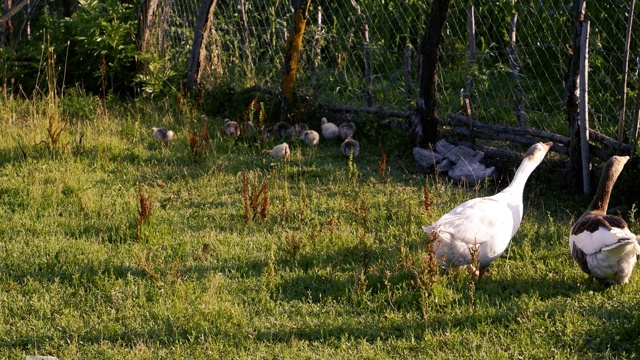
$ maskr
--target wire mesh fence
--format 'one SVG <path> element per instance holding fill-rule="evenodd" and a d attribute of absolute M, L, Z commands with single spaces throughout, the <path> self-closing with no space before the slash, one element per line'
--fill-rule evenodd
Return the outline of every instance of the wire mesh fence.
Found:
<path fill-rule="evenodd" d="M 463 97 L 468 97 L 473 105 L 473 117 L 481 122 L 516 126 L 518 113 L 523 114 L 524 126 L 565 135 L 568 129 L 563 103 L 565 78 L 572 49 L 571 19 L 572 3 L 553 1 L 509 1 L 487 2 L 452 2 L 441 46 L 438 95 L 438 110 L 441 117 L 450 112 L 460 112 Z M 364 73 L 367 66 L 371 71 L 371 96 L 373 106 L 397 110 L 412 110 L 416 104 L 418 71 L 417 52 L 429 12 L 430 1 L 420 0 L 378 1 L 374 0 L 353 0 L 349 2 L 312 1 L 298 72 L 296 88 L 298 93 L 308 94 L 320 103 L 364 106 L 368 94 Z M 225 82 L 239 88 L 256 85 L 278 90 L 282 74 L 284 46 L 294 13 L 289 1 L 236 0 L 218 3 L 207 47 L 209 59 L 204 85 Z M 629 135 L 639 83 L 637 59 L 640 55 L 640 37 L 631 36 L 629 61 L 625 64 L 625 42 L 632 0 L 605 0 L 587 3 L 586 18 L 591 21 L 589 91 L 591 127 L 607 135 L 615 138 L 621 113 L 625 119 L 624 134 Z M 177 66 L 186 67 L 200 0 L 160 0 L 162 14 L 157 35 L 163 54 Z M 472 14 L 475 25 L 473 48 L 469 46 L 470 5 L 474 5 Z M 514 13 L 518 13 L 514 38 L 511 29 Z M 628 84 L 623 83 L 625 66 L 629 66 Z M 515 47 L 510 49 L 510 39 L 515 40 Z M 627 102 L 622 105 L 625 88 Z M 632 34 L 637 34 L 638 23 Z"/>

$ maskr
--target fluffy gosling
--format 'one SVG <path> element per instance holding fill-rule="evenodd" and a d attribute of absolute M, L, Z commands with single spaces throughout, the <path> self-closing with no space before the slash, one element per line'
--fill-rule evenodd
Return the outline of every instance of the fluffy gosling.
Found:
<path fill-rule="evenodd" d="M 352 122 L 345 122 L 339 126 L 339 130 L 340 136 L 342 139 L 346 139 L 354 136 L 354 135 L 356 131 L 356 127 L 354 123 Z"/>
<path fill-rule="evenodd" d="M 159 128 L 153 127 L 152 130 L 152 134 L 154 139 L 158 141 L 163 143 L 166 147 L 174 138 L 174 132 L 165 128 Z"/>
<path fill-rule="evenodd" d="M 227 136 L 232 138 L 236 138 L 240 136 L 241 132 L 239 124 L 235 121 L 232 121 L 228 119 L 224 119 L 224 131 Z"/>
<path fill-rule="evenodd" d="M 294 134 L 294 127 L 290 124 L 286 122 L 282 121 L 280 121 L 273 126 L 273 134 L 281 139 L 291 138 Z"/>
<path fill-rule="evenodd" d="M 319 132 L 317 132 L 313 130 L 307 130 L 300 135 L 300 138 L 306 145 L 314 147 L 318 145 L 320 137 L 318 133 Z"/>
<path fill-rule="evenodd" d="M 263 150 L 263 153 L 270 154 L 274 159 L 279 160 L 289 160 L 290 156 L 290 151 L 289 146 L 286 142 L 281 144 L 277 145 L 272 149 L 267 149 Z"/>
<path fill-rule="evenodd" d="M 359 142 L 351 138 L 347 138 L 342 142 L 341 146 L 341 150 L 343 154 L 347 157 L 353 156 L 354 158 L 358 156 L 359 154 Z"/>
<path fill-rule="evenodd" d="M 339 127 L 332 123 L 327 121 L 327 120 L 324 116 L 321 120 L 321 129 L 323 137 L 328 140 L 337 138 L 340 136 Z"/>

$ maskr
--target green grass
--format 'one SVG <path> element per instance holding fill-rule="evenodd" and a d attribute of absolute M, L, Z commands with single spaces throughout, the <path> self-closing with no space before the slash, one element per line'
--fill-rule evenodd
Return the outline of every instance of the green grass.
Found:
<path fill-rule="evenodd" d="M 84 358 L 142 359 L 173 358 L 518 358 L 624 358 L 636 356 L 640 326 L 637 315 L 640 280 L 636 273 L 628 285 L 608 288 L 590 283 L 571 259 L 566 244 L 570 222 L 585 209 L 590 199 L 572 196 L 555 184 L 553 154 L 528 183 L 525 219 L 507 252 L 492 266 L 490 274 L 475 288 L 467 271 L 433 269 L 426 260 L 426 237 L 419 228 L 468 198 L 494 193 L 510 176 L 517 164 L 507 164 L 502 184 L 490 183 L 464 188 L 414 167 L 410 155 L 383 140 L 360 138 L 363 153 L 351 163 L 340 154 L 338 145 L 325 142 L 314 152 L 292 141 L 292 161 L 278 164 L 261 154 L 257 145 L 223 139 L 218 131 L 223 119 L 211 119 L 209 153 L 193 159 L 187 137 L 202 126 L 195 111 L 160 102 L 153 104 L 142 101 L 109 106 L 105 115 L 92 97 L 31 102 L 13 99 L 0 99 L 0 214 L 0 358 L 17 359 L 34 354 L 53 355 L 61 359 Z M 258 215 L 246 223 L 243 196 L 245 171 L 248 196 L 267 183 L 269 199 L 265 219 Z M 177 138 L 168 151 L 152 140 L 150 127 L 164 125 L 176 131 Z M 151 198 L 152 214 L 137 233 L 140 193 Z M 69 122 L 55 147 L 46 133 L 49 119 Z M 426 213 L 422 185 L 427 184 L 433 204 Z M 378 166 L 385 151 L 388 167 L 384 178 Z M 201 250 L 205 242 L 213 250 L 205 257 Z"/>

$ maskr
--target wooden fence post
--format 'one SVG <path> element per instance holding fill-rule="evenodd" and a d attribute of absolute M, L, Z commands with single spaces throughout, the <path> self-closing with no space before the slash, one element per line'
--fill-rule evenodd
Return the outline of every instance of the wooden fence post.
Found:
<path fill-rule="evenodd" d="M 632 124 L 631 131 L 631 140 L 633 148 L 632 155 L 634 155 L 636 148 L 636 143 L 638 139 L 638 135 L 640 122 L 640 90 L 637 93 L 636 101 L 634 109 Z M 636 80 L 638 78 L 637 85 L 640 85 L 640 56 L 638 56 L 636 60 L 637 62 L 637 69 Z"/>
<path fill-rule="evenodd" d="M 321 61 L 321 55 L 322 33 L 322 9 L 319 5 L 317 8 L 317 21 L 314 36 L 312 48 L 312 58 L 313 68 L 311 74 L 311 83 L 315 89 L 317 79 L 318 67 Z"/>
<path fill-rule="evenodd" d="M 581 147 L 582 163 L 583 191 L 584 194 L 589 194 L 591 189 L 590 178 L 590 162 L 589 139 L 588 104 L 588 53 L 589 27 L 589 21 L 585 21 L 582 26 L 581 41 L 580 64 L 580 78 L 579 82 L 580 96 L 580 106 L 579 104 L 580 118 Z"/>
<path fill-rule="evenodd" d="M 210 27 L 213 20 L 213 13 L 217 4 L 217 0 L 204 0 L 199 9 L 195 27 L 193 44 L 189 64 L 187 79 L 187 85 L 189 89 L 193 90 L 200 79 L 205 55 L 204 47 L 209 34 Z"/>
<path fill-rule="evenodd" d="M 582 30 L 582 26 L 585 16 L 586 0 L 574 0 L 573 4 L 572 19 L 572 37 L 570 65 L 568 71 L 564 97 L 566 102 L 567 116 L 570 137 L 569 150 L 571 181 L 574 189 L 582 188 L 582 166 L 580 121 L 578 90 L 580 49 L 581 45 L 580 41 Z"/>
<path fill-rule="evenodd" d="M 427 147 L 436 143 L 438 139 L 437 117 L 436 100 L 437 70 L 439 47 L 451 0 L 433 0 L 429 20 L 428 27 L 423 36 L 420 47 L 420 65 L 419 92 L 416 109 L 410 117 L 410 136 L 412 140 L 413 146 L 422 147 Z"/>
<path fill-rule="evenodd" d="M 363 42 L 363 57 L 364 67 L 365 87 L 365 91 L 364 95 L 365 99 L 365 105 L 368 107 L 373 107 L 372 82 L 372 78 L 370 62 L 369 35 L 369 31 L 368 24 L 364 21 L 363 28 L 363 32 L 362 36 Z"/>
<path fill-rule="evenodd" d="M 242 23 L 242 29 L 244 46 L 244 50 L 243 52 L 247 75 L 252 76 L 253 72 L 253 65 L 250 44 L 249 39 L 250 41 L 249 29 L 247 17 L 245 9 L 245 0 L 236 0 L 237 7 L 240 13 L 240 19 Z"/>
<path fill-rule="evenodd" d="M 623 142 L 624 138 L 625 111 L 626 107 L 627 87 L 628 67 L 632 27 L 634 15 L 635 0 L 631 0 L 630 8 L 628 16 L 627 28 L 626 29 L 625 46 L 623 56 L 622 82 L 621 85 L 621 101 L 619 111 L 618 138 L 618 142 Z"/>
<path fill-rule="evenodd" d="M 509 60 L 511 72 L 515 80 L 514 93 L 515 115 L 518 127 L 523 127 L 525 122 L 525 114 L 522 105 L 522 88 L 519 80 L 518 65 L 518 61 L 516 49 L 516 40 L 517 18 L 517 13 L 513 13 L 511 17 L 510 26 L 510 33 L 509 40 L 510 44 L 509 51 Z"/>
<path fill-rule="evenodd" d="M 471 100 L 471 96 L 473 84 L 473 79 L 475 71 L 476 51 L 476 40 L 475 11 L 473 5 L 470 5 L 467 10 L 467 20 L 468 42 L 468 53 L 469 72 L 465 92 L 466 92 L 465 96 L 468 101 L 468 104 L 464 104 L 466 110 L 467 106 L 471 112 L 473 108 Z"/>
<path fill-rule="evenodd" d="M 404 46 L 404 59 L 403 63 L 404 71 L 404 78 L 405 94 L 409 99 L 412 93 L 413 84 L 411 71 L 412 57 L 412 53 L 413 49 L 412 45 L 409 43 Z"/>

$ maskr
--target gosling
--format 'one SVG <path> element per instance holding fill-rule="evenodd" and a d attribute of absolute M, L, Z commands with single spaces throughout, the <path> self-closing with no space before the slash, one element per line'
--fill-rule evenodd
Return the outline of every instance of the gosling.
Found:
<path fill-rule="evenodd" d="M 328 122 L 326 118 L 324 116 L 321 120 L 321 128 L 323 137 L 328 140 L 338 138 L 340 135 L 339 128 L 335 124 Z"/>
<path fill-rule="evenodd" d="M 306 145 L 314 147 L 318 145 L 320 137 L 318 133 L 319 132 L 317 132 L 313 130 L 307 130 L 300 135 L 300 140 L 302 140 Z"/>
<path fill-rule="evenodd" d="M 304 133 L 309 130 L 309 128 L 307 124 L 303 123 L 298 123 L 294 125 L 294 131 L 297 137 L 298 136 L 301 140 Z"/>
<path fill-rule="evenodd" d="M 342 139 L 346 139 L 354 136 L 354 135 L 356 131 L 356 127 L 354 123 L 352 122 L 345 122 L 339 126 L 339 132 Z"/>
<path fill-rule="evenodd" d="M 286 122 L 282 121 L 280 121 L 273 126 L 273 133 L 281 139 L 291 138 L 294 134 L 294 127 L 290 124 Z"/>
<path fill-rule="evenodd" d="M 267 149 L 263 150 L 263 153 L 270 154 L 274 159 L 279 160 L 289 160 L 290 158 L 290 151 L 289 146 L 286 142 L 281 144 L 277 145 L 272 149 Z"/>
<path fill-rule="evenodd" d="M 152 130 L 152 134 L 154 139 L 158 141 L 163 143 L 166 147 L 174 138 L 174 132 L 165 128 L 159 128 L 153 127 Z"/>
<path fill-rule="evenodd" d="M 359 142 L 351 138 L 348 138 L 343 141 L 341 145 L 341 150 L 344 155 L 344 156 L 349 157 L 353 156 L 354 158 L 358 156 L 359 154 Z"/>
<path fill-rule="evenodd" d="M 236 138 L 240 136 L 241 132 L 239 124 L 235 121 L 232 121 L 228 119 L 224 119 L 224 131 L 227 136 L 232 138 Z"/>

